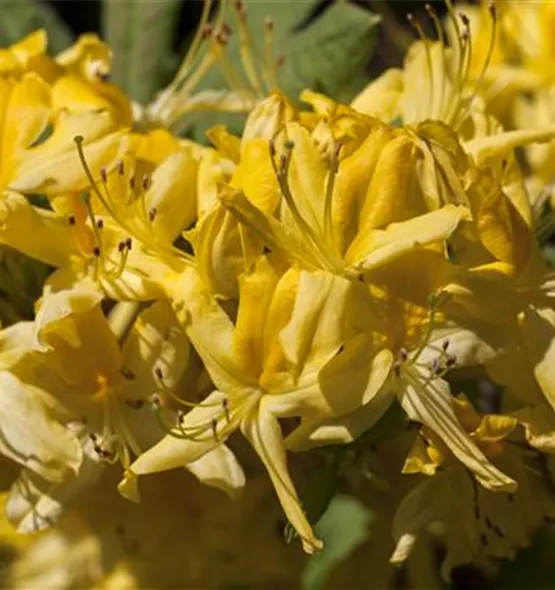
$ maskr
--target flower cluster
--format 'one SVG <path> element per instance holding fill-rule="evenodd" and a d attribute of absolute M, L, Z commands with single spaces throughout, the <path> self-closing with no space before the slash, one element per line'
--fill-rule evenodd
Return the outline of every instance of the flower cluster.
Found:
<path fill-rule="evenodd" d="M 549 4 L 462 9 L 459 15 L 448 2 L 449 45 L 437 14 L 427 9 L 440 38 L 430 41 L 416 17 L 408 19 L 421 37 L 409 49 L 403 69 L 387 70 L 347 105 L 308 89 L 301 94 L 302 108 L 276 86 L 271 62 L 260 75 L 250 54 L 243 59 L 252 90 L 192 94 L 196 82 L 208 68 L 225 65 L 226 24 L 203 22 L 178 78 L 149 106 L 138 108 L 110 80 L 111 50 L 93 35 L 83 35 L 75 45 L 54 58 L 47 56 L 45 34 L 40 30 L 0 53 L 0 243 L 52 267 L 35 307 L 34 321 L 19 321 L 0 330 L 0 452 L 18 472 L 5 501 L 5 516 L 21 534 L 55 526 L 63 511 L 117 470 L 121 496 L 138 503 L 145 476 L 179 468 L 236 499 L 249 476 L 239 461 L 244 438 L 259 457 L 286 516 L 307 554 L 324 547 L 305 511 L 289 466 L 297 455 L 318 447 L 349 445 L 379 425 L 388 411 L 403 410 L 403 425 L 384 434 L 389 441 L 410 431 L 411 441 L 402 470 L 415 484 L 398 506 L 393 526 L 395 564 L 407 559 L 418 537 L 437 521 L 447 548 L 444 571 L 477 558 L 512 556 L 541 524 L 555 518 L 555 498 L 550 472 L 555 443 L 555 280 L 540 246 L 552 224 L 552 214 L 530 196 L 536 186 L 544 187 L 554 161 L 555 118 L 542 118 L 552 88 L 542 64 L 544 45 L 535 53 L 511 22 L 512 10 L 526 10 L 531 23 L 543 28 Z M 215 108 L 249 111 L 241 137 L 218 125 L 207 133 L 211 148 L 172 133 L 169 122 L 209 103 Z M 515 80 L 535 92 L 523 99 Z M 525 148 L 526 165 L 517 158 L 516 148 Z M 244 7 L 238 6 L 239 22 L 244 29 Z"/>

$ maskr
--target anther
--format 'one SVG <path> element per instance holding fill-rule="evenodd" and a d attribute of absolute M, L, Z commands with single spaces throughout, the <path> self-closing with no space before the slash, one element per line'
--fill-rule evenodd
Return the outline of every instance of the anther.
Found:
<path fill-rule="evenodd" d="M 203 39 L 209 38 L 212 35 L 213 31 L 213 27 L 211 24 L 207 23 L 203 27 L 201 35 Z"/>
<path fill-rule="evenodd" d="M 131 175 L 129 179 L 129 184 L 131 189 L 134 190 L 135 188 L 135 176 L 133 175 Z"/>
<path fill-rule="evenodd" d="M 105 83 L 105 82 L 109 81 L 110 77 L 110 72 L 106 70 L 100 65 L 98 65 L 95 69 L 94 76 L 100 81 Z"/>
<path fill-rule="evenodd" d="M 103 219 L 99 218 L 96 222 L 96 227 L 99 229 L 103 229 L 104 225 L 104 223 Z"/>
<path fill-rule="evenodd" d="M 100 176 L 103 183 L 106 183 L 107 181 L 107 172 L 105 167 L 101 167 L 100 172 Z"/>
<path fill-rule="evenodd" d="M 157 214 L 157 210 L 156 207 L 153 207 L 149 209 L 148 213 L 149 221 L 152 222 L 153 222 Z"/>
<path fill-rule="evenodd" d="M 101 253 L 100 247 L 96 246 L 93 249 L 93 255 L 96 257 L 100 257 Z"/>
<path fill-rule="evenodd" d="M 144 174 L 141 180 L 142 187 L 145 192 L 150 186 L 151 184 L 151 179 L 149 175 L 148 174 Z"/>
<path fill-rule="evenodd" d="M 128 250 L 131 250 L 132 246 L 132 240 L 129 236 L 125 241 L 125 245 Z"/>
<path fill-rule="evenodd" d="M 140 399 L 136 399 L 134 400 L 125 400 L 126 405 L 132 408 L 137 410 L 142 408 L 144 405 L 144 401 Z"/>
<path fill-rule="evenodd" d="M 469 27 L 470 25 L 470 21 L 467 15 L 463 13 L 460 13 L 459 16 L 462 22 L 465 27 Z"/>
<path fill-rule="evenodd" d="M 118 244 L 118 252 L 123 253 L 126 248 L 126 245 L 124 241 L 120 241 Z"/>
<path fill-rule="evenodd" d="M 135 375 L 129 368 L 125 367 L 123 367 L 120 372 L 125 379 L 131 380 L 135 379 Z"/>
<path fill-rule="evenodd" d="M 270 17 L 266 17 L 264 23 L 265 28 L 268 32 L 272 32 L 274 27 L 274 22 L 272 18 Z"/>
<path fill-rule="evenodd" d="M 183 410 L 179 409 L 177 412 L 177 421 L 178 425 L 181 425 L 183 422 L 185 417 L 185 413 Z"/>
<path fill-rule="evenodd" d="M 152 405 L 155 410 L 158 410 L 162 408 L 162 401 L 160 395 L 156 393 L 153 393 L 150 399 Z"/>
<path fill-rule="evenodd" d="M 408 357 L 408 352 L 405 348 L 401 348 L 399 351 L 399 358 L 401 362 L 406 362 L 406 361 Z"/>
<path fill-rule="evenodd" d="M 450 368 L 454 366 L 456 364 L 457 360 L 457 359 L 456 355 L 450 354 L 448 354 L 446 360 L 446 366 Z"/>
<path fill-rule="evenodd" d="M 438 358 L 434 358 L 432 362 L 430 364 L 430 369 L 433 375 L 437 375 L 440 371 L 441 369 L 440 362 Z"/>
<path fill-rule="evenodd" d="M 229 409 L 229 403 L 227 399 L 228 398 L 224 398 L 222 402 L 222 404 L 224 411 L 225 417 L 228 424 L 232 421 L 231 420 Z"/>
<path fill-rule="evenodd" d="M 449 346 L 449 340 L 447 339 L 443 341 L 441 347 L 444 352 L 446 352 Z"/>
<path fill-rule="evenodd" d="M 218 422 L 216 418 L 214 418 L 211 420 L 211 424 L 213 435 L 214 437 L 217 442 L 219 441 L 218 436 L 217 428 Z"/>
<path fill-rule="evenodd" d="M 68 223 L 70 226 L 74 226 L 76 223 L 76 219 L 74 215 L 69 215 L 67 219 Z"/>
<path fill-rule="evenodd" d="M 490 1 L 488 5 L 488 10 L 492 19 L 495 20 L 496 20 L 497 16 L 497 13 L 495 5 L 493 1 Z"/>
<path fill-rule="evenodd" d="M 269 147 L 270 155 L 272 158 L 275 157 L 276 153 L 276 149 L 274 140 L 270 140 L 269 143 Z"/>
<path fill-rule="evenodd" d="M 122 175 L 124 174 L 124 164 L 122 160 L 119 160 L 116 165 L 116 168 L 119 174 Z"/>
<path fill-rule="evenodd" d="M 222 33 L 228 37 L 230 37 L 231 36 L 233 32 L 232 29 L 227 23 L 223 22 L 221 26 Z"/>
<path fill-rule="evenodd" d="M 159 381 L 163 381 L 163 373 L 161 368 L 157 366 L 154 371 L 156 377 Z"/>
<path fill-rule="evenodd" d="M 393 369 L 396 377 L 400 377 L 401 371 L 401 362 L 399 361 L 395 361 L 395 362 L 393 365 Z"/>
<path fill-rule="evenodd" d="M 291 151 L 294 147 L 295 144 L 294 143 L 292 140 L 288 140 L 284 142 L 284 147 L 286 150 Z"/>

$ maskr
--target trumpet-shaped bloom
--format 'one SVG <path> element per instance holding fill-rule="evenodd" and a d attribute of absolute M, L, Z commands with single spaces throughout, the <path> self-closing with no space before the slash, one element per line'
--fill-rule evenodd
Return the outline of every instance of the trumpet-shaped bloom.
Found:
<path fill-rule="evenodd" d="M 513 493 L 502 493 L 485 490 L 475 485 L 468 473 L 446 450 L 432 434 L 424 431 L 419 434 L 405 465 L 405 473 L 424 473 L 431 478 L 418 484 L 402 502 L 395 517 L 393 534 L 398 542 L 391 561 L 398 563 L 404 561 L 410 552 L 418 535 L 433 522 L 439 522 L 444 526 L 447 555 L 442 568 L 443 575 L 447 577 L 453 567 L 480 557 L 513 557 L 517 548 L 527 545 L 531 534 L 543 523 L 545 518 L 552 518 L 555 513 L 555 499 L 543 474 L 529 465 L 531 459 L 519 447 L 510 445 L 509 439 L 519 422 L 515 418 L 501 415 L 478 415 L 464 396 L 458 396 L 454 401 L 457 412 L 470 435 L 487 455 L 518 482 L 518 490 Z"/>
<path fill-rule="evenodd" d="M 333 415 L 344 404 L 342 396 L 319 380 L 320 369 L 339 351 L 343 336 L 344 311 L 351 282 L 323 272 L 300 272 L 290 269 L 284 273 L 266 257 L 260 257 L 253 269 L 240 276 L 239 307 L 235 326 L 191 271 L 167 286 L 175 309 L 195 349 L 203 361 L 216 389 L 185 416 L 169 435 L 132 464 L 130 470 L 135 475 L 151 473 L 189 464 L 225 442 L 235 430 L 240 429 L 262 460 L 270 476 L 286 515 L 299 534 L 305 551 L 311 553 L 321 547 L 306 518 L 288 471 L 282 432 L 277 418 L 316 415 Z M 341 376 L 337 373 L 329 377 L 340 383 Z M 347 372 L 343 379 L 349 389 Z"/>
<path fill-rule="evenodd" d="M 394 400 L 398 400 L 410 420 L 423 424 L 437 435 L 449 449 L 475 476 L 480 483 L 489 489 L 513 490 L 516 484 L 493 466 L 465 431 L 455 413 L 449 384 L 443 377 L 454 366 L 470 366 L 483 363 L 495 356 L 495 351 L 471 332 L 447 320 L 443 312 L 442 295 L 434 295 L 434 283 L 441 284 L 446 278 L 436 275 L 437 252 L 420 250 L 379 269 L 370 276 L 373 287 L 370 295 L 361 291 L 358 297 L 351 302 L 348 321 L 360 332 L 345 344 L 348 359 L 364 358 L 364 349 L 369 354 L 369 342 L 373 342 L 373 352 L 369 359 L 352 363 L 352 373 L 357 374 L 371 365 L 378 379 L 358 406 L 353 406 L 342 416 L 309 418 L 286 440 L 291 449 L 303 449 L 322 444 L 351 442 L 375 424 L 382 416 Z"/>
<path fill-rule="evenodd" d="M 304 127 L 296 123 L 288 123 L 285 128 L 287 139 L 277 157 L 272 153 L 272 160 L 281 191 L 282 201 L 277 219 L 262 210 L 240 191 L 228 190 L 222 193 L 221 200 L 238 218 L 271 247 L 280 251 L 309 268 L 322 268 L 339 275 L 354 278 L 412 249 L 415 245 L 441 242 L 450 236 L 461 222 L 468 217 L 468 211 L 462 207 L 440 202 L 428 213 L 421 191 L 413 184 L 416 165 L 413 159 L 414 146 L 410 137 L 376 122 L 360 148 L 342 159 L 324 157 L 320 151 L 315 137 Z"/>
<path fill-rule="evenodd" d="M 46 466 L 39 470 L 31 461 L 12 488 L 7 504 L 7 516 L 22 530 L 36 530 L 47 526 L 56 520 L 67 501 L 98 478 L 100 465 L 117 462 L 125 469 L 132 463 L 132 458 L 162 438 L 166 431 L 149 409 L 151 395 L 162 390 L 155 373 L 163 370 L 166 387 L 174 388 L 187 367 L 189 356 L 188 341 L 173 318 L 173 313 L 167 303 L 159 302 L 140 314 L 121 347 L 111 327 L 98 306 L 100 297 L 93 287 L 45 296 L 34 324 L 34 335 L 29 340 L 29 352 L 10 371 L 2 373 L 6 384 L 6 403 L 24 396 L 29 400 L 27 413 L 13 406 L 12 429 L 18 428 L 18 419 L 28 419 L 32 400 L 51 417 L 48 423 L 41 423 L 37 412 L 33 413 L 33 426 L 44 440 L 44 448 L 34 461 Z M 61 432 L 67 440 L 50 462 L 43 456 L 51 446 L 45 432 L 52 439 Z M 67 464 L 58 478 L 49 476 L 55 461 Z M 76 459 L 71 459 L 68 454 L 76 444 L 79 451 Z M 20 444 L 14 447 L 19 453 L 26 454 L 26 445 Z M 26 437 L 30 444 L 34 438 Z"/>

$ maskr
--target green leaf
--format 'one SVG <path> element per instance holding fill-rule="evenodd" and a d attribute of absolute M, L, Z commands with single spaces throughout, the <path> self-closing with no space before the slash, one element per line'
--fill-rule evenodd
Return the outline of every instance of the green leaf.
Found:
<path fill-rule="evenodd" d="M 373 515 L 369 509 L 358 500 L 350 496 L 344 495 L 337 495 L 332 501 L 328 509 L 316 527 L 316 532 L 324 540 L 324 547 L 323 551 L 309 558 L 302 575 L 301 586 L 302 590 L 313 590 L 323 588 L 327 578 L 336 566 L 352 554 L 369 536 L 369 526 L 373 519 Z"/>
<path fill-rule="evenodd" d="M 356 5 L 343 2 L 336 2 L 327 9 L 313 24 L 296 34 L 292 35 L 291 42 L 284 46 L 285 63 L 279 76 L 280 84 L 294 100 L 304 88 L 311 88 L 322 92 L 336 99 L 348 100 L 352 96 L 345 96 L 350 86 L 368 62 L 376 43 L 376 25 L 380 20 L 378 16 Z"/>
<path fill-rule="evenodd" d="M 4 0 L 0 5 L 0 45 L 5 46 L 15 43 L 28 34 L 40 28 L 44 28 L 48 34 L 50 51 L 56 53 L 68 47 L 73 41 L 73 36 L 69 28 L 59 16 L 54 9 L 45 3 L 33 0 Z"/>
<path fill-rule="evenodd" d="M 154 1 L 136 0 L 104 0 L 102 7 L 102 29 L 104 38 L 111 47 L 114 53 L 113 81 L 121 86 L 133 99 L 143 103 L 149 101 L 165 82 L 164 75 L 167 71 L 167 64 L 177 23 L 180 0 L 158 0 Z"/>
<path fill-rule="evenodd" d="M 251 0 L 247 5 L 247 21 L 257 57 L 262 58 L 264 50 L 264 23 L 267 16 L 273 20 L 273 43 L 274 55 L 283 54 L 284 62 L 277 74 L 279 88 L 294 102 L 299 102 L 298 95 L 303 89 L 308 88 L 322 92 L 337 100 L 350 100 L 363 85 L 363 72 L 372 55 L 377 37 L 375 29 L 381 18 L 362 7 L 340 0 L 336 1 L 316 16 L 312 16 L 321 1 L 315 0 L 293 1 L 282 0 L 258 1 Z M 240 118 L 222 114 L 210 117 L 209 121 L 196 126 L 194 135 L 197 140 L 204 140 L 204 131 L 212 124 L 226 124 L 236 132 L 242 123 Z M 242 71 L 239 46 L 239 34 L 233 34 L 227 49 L 227 55 L 238 71 Z M 220 72 L 213 70 L 200 84 L 199 89 L 218 89 L 226 87 Z M 226 20 L 236 29 L 235 15 L 228 14 Z"/>

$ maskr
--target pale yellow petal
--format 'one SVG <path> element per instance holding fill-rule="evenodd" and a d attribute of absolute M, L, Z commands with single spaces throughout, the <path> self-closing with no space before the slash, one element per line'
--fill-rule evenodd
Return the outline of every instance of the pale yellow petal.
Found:
<path fill-rule="evenodd" d="M 283 438 L 279 424 L 275 417 L 265 408 L 263 400 L 259 408 L 255 409 L 242 421 L 241 430 L 256 451 L 266 467 L 286 516 L 299 535 L 305 553 L 311 554 L 322 549 L 323 544 L 315 535 L 304 513 L 298 496 L 289 474 Z"/>
<path fill-rule="evenodd" d="M 0 387 L 2 403 L 0 405 L 0 453 L 48 480 L 60 482 L 71 472 L 76 473 L 81 463 L 82 453 L 79 443 L 69 430 L 55 420 L 50 414 L 42 398 L 46 394 L 43 390 L 23 382 L 11 373 L 4 371 L 0 373 Z"/>
<path fill-rule="evenodd" d="M 490 490 L 511 492 L 516 490 L 516 482 L 496 468 L 486 457 L 462 427 L 455 413 L 448 383 L 442 379 L 434 379 L 424 387 L 418 383 L 420 378 L 412 377 L 407 385 L 400 387 L 397 392 L 400 402 L 410 419 L 424 424 L 439 436 L 458 460 L 471 470 L 482 485 Z M 428 377 L 423 374 L 421 378 L 425 381 Z"/>
<path fill-rule="evenodd" d="M 203 483 L 212 487 L 222 490 L 234 500 L 239 498 L 245 485 L 245 475 L 233 452 L 226 445 L 221 444 L 198 459 L 186 465 L 187 470 Z"/>

